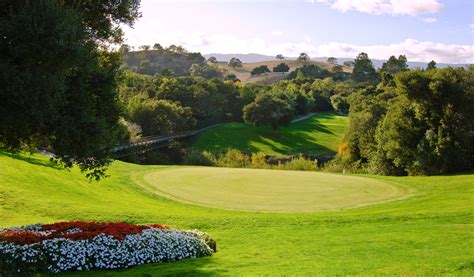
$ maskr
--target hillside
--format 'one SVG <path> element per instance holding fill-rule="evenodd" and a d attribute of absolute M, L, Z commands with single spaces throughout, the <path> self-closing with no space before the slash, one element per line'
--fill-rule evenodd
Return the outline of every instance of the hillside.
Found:
<path fill-rule="evenodd" d="M 305 63 L 294 60 L 269 60 L 267 61 L 258 62 L 252 63 L 243 63 L 243 67 L 239 68 L 233 68 L 222 62 L 218 63 L 218 67 L 224 75 L 234 74 L 244 83 L 253 83 L 272 84 L 278 81 L 285 79 L 288 75 L 288 74 L 296 69 L 301 67 L 306 64 L 315 64 L 325 69 L 331 70 L 335 65 L 324 62 L 318 61 L 310 61 Z M 250 74 L 251 70 L 258 66 L 267 65 L 271 72 L 273 68 L 282 62 L 287 64 L 290 68 L 289 73 L 274 73 L 274 72 L 253 76 Z M 344 72 L 350 73 L 352 69 L 342 65 Z"/>
<path fill-rule="evenodd" d="M 205 54 L 204 56 L 206 59 L 212 56 L 217 58 L 218 62 L 227 62 L 233 57 L 239 58 L 242 62 L 247 63 L 255 63 L 273 60 L 276 56 L 265 55 L 253 53 L 247 54 L 228 54 L 212 53 L 210 54 Z M 410 68 L 426 68 L 428 62 L 422 62 L 408 61 L 407 63 Z M 454 67 L 466 67 L 470 64 L 466 64 L 458 63 L 460 64 L 441 63 L 437 63 L 437 68 Z M 375 68 L 380 68 L 384 62 L 388 61 L 384 59 L 372 59 Z M 353 61 L 354 57 L 337 57 L 338 64 L 342 65 L 346 61 Z M 315 61 L 326 62 L 328 57 L 311 57 L 311 60 Z M 286 60 L 296 60 L 296 57 L 286 57 Z"/>
<path fill-rule="evenodd" d="M 415 193 L 408 198 L 355 209 L 340 209 L 328 212 L 293 212 L 289 213 L 241 212 L 209 208 L 166 199 L 158 193 L 160 182 L 150 183 L 145 179 L 160 180 L 160 170 L 186 167 L 140 166 L 116 161 L 109 171 L 110 177 L 98 183 L 89 181 L 75 169 L 68 171 L 58 169 L 48 161 L 47 157 L 22 155 L 16 157 L 0 152 L 0 226 L 9 226 L 70 220 L 101 221 L 122 221 L 141 224 L 160 223 L 190 229 L 197 228 L 210 234 L 217 240 L 218 252 L 209 257 L 172 263 L 150 264 L 119 271 L 99 271 L 76 273 L 77 276 L 105 275 L 110 276 L 142 276 L 154 273 L 165 276 L 201 275 L 208 276 L 227 274 L 246 275 L 356 275 L 425 276 L 440 273 L 459 276 L 472 276 L 474 269 L 472 265 L 473 250 L 472 245 L 472 195 L 474 176 L 472 172 L 446 176 L 420 177 L 370 177 L 372 184 L 382 181 L 400 189 L 408 188 Z M 199 192 L 200 197 L 206 197 L 208 189 L 220 200 L 219 191 L 245 193 L 249 189 L 257 195 L 246 194 L 251 199 L 264 203 L 269 196 L 277 208 L 285 204 L 285 191 L 290 190 L 290 198 L 308 191 L 313 197 L 318 195 L 318 190 L 311 191 L 311 187 L 302 185 L 312 181 L 307 178 L 304 182 L 289 175 L 285 184 L 277 183 L 278 191 L 273 189 L 274 179 L 261 176 L 260 170 L 255 171 L 264 182 L 253 188 L 248 180 L 252 180 L 253 170 L 247 170 L 248 174 L 241 180 L 245 186 L 239 190 L 237 183 L 228 188 L 225 182 L 209 183 L 209 187 L 193 188 L 190 183 L 187 188 Z M 368 192 L 359 189 L 348 196 L 357 197 Z M 171 189 L 178 191 L 181 187 L 180 183 L 168 184 Z M 230 177 L 231 169 L 214 169 Z M 338 192 L 328 188 L 321 193 Z M 239 181 L 228 177 L 220 181 Z M 319 173 L 329 178 L 334 175 Z M 306 203 L 317 203 L 309 200 L 305 198 Z M 203 173 L 209 178 L 215 175 Z M 327 184 L 339 184 L 331 180 Z M 200 167 L 193 167 L 194 173 Z M 293 190 L 293 184 L 300 184 Z M 237 196 L 232 200 L 237 203 Z"/>
<path fill-rule="evenodd" d="M 206 131 L 199 136 L 197 140 L 192 146 L 195 149 L 221 152 L 231 148 L 237 149 L 247 153 L 260 151 L 267 154 L 280 156 L 303 153 L 314 155 L 332 155 L 337 152 L 338 146 L 348 123 L 347 117 L 337 115 L 330 113 L 320 113 L 310 118 L 293 124 L 288 127 L 279 129 L 276 138 L 270 127 L 257 127 L 242 123 L 229 123 Z"/>

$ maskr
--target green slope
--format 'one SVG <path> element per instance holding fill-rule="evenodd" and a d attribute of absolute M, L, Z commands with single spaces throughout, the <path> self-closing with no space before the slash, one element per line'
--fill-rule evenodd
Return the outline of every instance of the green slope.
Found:
<path fill-rule="evenodd" d="M 150 172 L 166 168 L 158 166 L 141 166 L 118 162 L 114 163 L 110 171 L 111 177 L 101 183 L 89 182 L 76 170 L 68 171 L 56 169 L 42 156 L 13 158 L 0 152 L 0 225 L 5 226 L 65 220 L 85 220 L 124 221 L 136 223 L 160 223 L 192 229 L 196 228 L 208 232 L 217 239 L 219 251 L 210 257 L 173 263 L 138 266 L 127 270 L 111 272 L 99 272 L 103 275 L 155 276 L 172 275 L 267 275 L 271 276 L 292 275 L 316 276 L 327 275 L 379 275 L 429 276 L 440 275 L 473 276 L 474 269 L 473 233 L 474 229 L 473 210 L 474 173 L 429 177 L 381 177 L 367 176 L 399 186 L 412 187 L 414 195 L 406 199 L 356 209 L 325 212 L 287 213 L 265 213 L 229 211 L 202 207 L 172 201 L 150 193 L 143 189 L 145 176 Z M 76 275 L 92 276 L 90 272 Z M 269 193 L 272 185 L 269 180 Z"/>
<path fill-rule="evenodd" d="M 274 136 L 270 127 L 256 127 L 251 125 L 240 123 L 233 123 L 225 124 L 215 128 L 210 129 L 201 134 L 193 145 L 193 149 L 217 151 L 222 152 L 230 148 L 234 148 L 244 152 L 256 152 L 261 151 L 273 155 L 286 155 L 302 153 L 317 155 L 334 154 L 337 149 L 348 123 L 347 117 L 337 115 L 330 113 L 320 113 L 310 118 L 293 124 L 288 127 L 279 129 L 277 137 Z"/>

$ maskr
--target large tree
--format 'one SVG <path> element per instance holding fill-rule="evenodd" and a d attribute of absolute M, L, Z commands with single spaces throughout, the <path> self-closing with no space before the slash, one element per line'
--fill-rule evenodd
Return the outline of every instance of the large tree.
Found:
<path fill-rule="evenodd" d="M 266 125 L 271 126 L 275 133 L 279 126 L 288 126 L 291 122 L 293 118 L 293 112 L 290 104 L 286 101 L 279 98 L 278 96 L 271 93 L 261 93 L 256 97 L 255 101 L 245 106 L 243 110 L 243 117 L 245 122 L 251 124 L 258 125 Z"/>
<path fill-rule="evenodd" d="M 308 54 L 306 53 L 300 53 L 299 58 L 298 56 L 297 61 L 302 62 L 306 62 L 310 61 L 310 58 Z"/>
<path fill-rule="evenodd" d="M 358 55 L 354 61 L 354 65 L 352 75 L 352 77 L 355 81 L 360 82 L 374 82 L 374 83 L 378 82 L 378 76 L 372 62 L 369 58 L 367 54 L 362 52 Z"/>
<path fill-rule="evenodd" d="M 122 33 L 119 24 L 132 24 L 139 15 L 139 1 L 134 0 L 116 1 L 71 1 L 49 0 L 35 1 L 19 0 L 0 2 L 0 84 L 0 96 L 2 100 L 0 106 L 0 147 L 14 151 L 25 147 L 45 146 L 51 148 L 57 154 L 56 158 L 69 168 L 75 162 L 86 175 L 97 179 L 104 175 L 104 167 L 110 163 L 110 150 L 115 142 L 115 135 L 119 128 L 118 122 L 119 110 L 116 99 L 115 77 L 120 63 L 119 54 L 103 51 L 108 44 L 121 42 Z"/>
<path fill-rule="evenodd" d="M 229 66 L 234 68 L 238 67 L 242 67 L 242 63 L 240 59 L 234 57 L 232 58 L 231 58 L 228 64 Z"/>

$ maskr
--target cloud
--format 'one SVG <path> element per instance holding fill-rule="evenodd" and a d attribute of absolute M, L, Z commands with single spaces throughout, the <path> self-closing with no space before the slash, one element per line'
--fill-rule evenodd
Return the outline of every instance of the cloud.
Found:
<path fill-rule="evenodd" d="M 435 13 L 441 11 L 442 7 L 443 7 L 439 0 L 331 0 L 331 2 L 326 1 L 332 8 L 342 12 L 355 11 L 371 14 L 381 15 L 379 14 L 404 15 L 408 15 L 413 16 L 426 13 Z"/>
<path fill-rule="evenodd" d="M 474 32 L 474 24 L 470 24 L 469 26 L 472 32 Z"/>
<path fill-rule="evenodd" d="M 428 62 L 432 60 L 442 63 L 474 63 L 474 45 L 445 44 L 428 41 L 419 41 L 415 39 L 407 39 L 398 43 L 374 45 L 362 45 L 339 42 L 332 42 L 319 45 L 315 45 L 310 39 L 304 39 L 300 42 L 273 43 L 257 37 L 238 37 L 232 34 L 206 33 L 174 33 L 166 32 L 160 33 L 154 32 L 153 34 L 145 35 L 140 38 L 130 36 L 127 43 L 137 46 L 144 44 L 151 45 L 157 41 L 166 46 L 173 44 L 179 44 L 191 51 L 195 51 L 203 53 L 224 53 L 228 54 L 233 53 L 257 53 L 269 55 L 273 55 L 280 53 L 288 57 L 296 57 L 302 52 L 306 52 L 312 57 L 324 57 L 331 56 L 343 58 L 350 58 L 355 57 L 361 52 L 365 52 L 369 54 L 370 58 L 377 59 L 386 59 L 392 55 L 405 54 L 410 61 Z"/>
<path fill-rule="evenodd" d="M 371 58 L 380 59 L 387 59 L 389 56 L 403 54 L 407 56 L 408 60 L 412 61 L 427 62 L 434 59 L 438 62 L 447 63 L 474 63 L 474 45 L 462 45 L 438 43 L 427 41 L 420 41 L 413 39 L 408 39 L 399 43 L 384 45 L 359 45 L 340 43 L 330 43 L 317 47 L 316 52 L 317 56 L 355 57 L 359 52 L 367 52 Z"/>
<path fill-rule="evenodd" d="M 434 23 L 438 21 L 436 18 L 432 17 L 425 17 L 427 18 L 423 18 L 423 21 L 426 23 Z"/>
<path fill-rule="evenodd" d="M 274 36 L 279 36 L 283 35 L 283 32 L 279 31 L 273 31 L 270 33 Z"/>

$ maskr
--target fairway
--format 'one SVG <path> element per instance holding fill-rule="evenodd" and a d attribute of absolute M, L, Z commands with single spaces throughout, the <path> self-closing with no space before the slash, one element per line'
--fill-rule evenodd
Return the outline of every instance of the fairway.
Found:
<path fill-rule="evenodd" d="M 207 130 L 201 134 L 192 146 L 193 149 L 217 152 L 224 152 L 230 149 L 235 149 L 246 153 L 263 152 L 270 155 L 280 156 L 285 155 L 293 155 L 301 153 L 313 155 L 334 155 L 337 151 L 339 145 L 343 135 L 348 125 L 348 117 L 338 115 L 331 113 L 323 112 L 302 121 L 294 123 L 287 127 L 278 128 L 277 136 L 274 135 L 270 127 L 266 126 L 257 126 L 241 123 L 229 123 Z"/>
<path fill-rule="evenodd" d="M 160 170 L 145 174 L 143 178 L 149 184 L 148 189 L 155 193 L 167 198 L 187 203 L 223 209 L 249 211 L 266 211 L 285 212 L 331 210 L 352 208 L 374 204 L 407 197 L 410 193 L 409 189 L 393 185 L 383 181 L 360 177 L 314 172 L 248 169 L 197 167 L 183 168 Z"/>

